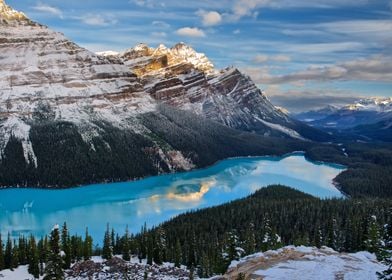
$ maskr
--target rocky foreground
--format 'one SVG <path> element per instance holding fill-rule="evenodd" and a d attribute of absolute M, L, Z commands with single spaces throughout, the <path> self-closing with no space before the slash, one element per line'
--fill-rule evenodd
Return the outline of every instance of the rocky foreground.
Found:
<path fill-rule="evenodd" d="M 349 280 L 378 280 L 377 273 L 385 270 L 386 266 L 376 260 L 376 256 L 367 252 L 349 253 L 339 253 L 327 247 L 318 248 L 301 246 L 300 247 L 288 246 L 277 250 L 254 254 L 232 262 L 225 275 L 214 277 L 208 280 L 264 279 L 269 280 L 277 279 L 304 280 L 310 279 L 329 280 L 338 280 L 342 279 Z M 145 279 L 154 280 L 181 280 L 190 279 L 190 272 L 185 267 L 177 268 L 172 264 L 156 265 L 148 266 L 145 262 L 139 263 L 137 259 L 127 262 L 118 257 L 105 261 L 99 257 L 95 257 L 91 260 L 74 264 L 72 268 L 66 272 L 66 279 L 73 280 L 92 280 L 126 279 L 139 280 Z M 0 279 L 15 280 L 34 279 L 27 273 L 27 266 L 22 266 L 12 272 L 8 270 L 0 271 Z M 193 279 L 200 279 L 195 275 Z"/>
<path fill-rule="evenodd" d="M 367 252 L 360 252 L 351 254 L 345 253 L 339 253 L 329 248 L 325 247 L 318 249 L 314 247 L 301 247 L 288 246 L 275 251 L 269 251 L 248 256 L 238 261 L 232 262 L 226 274 L 222 277 L 213 278 L 215 280 L 222 279 L 289 279 L 294 280 L 329 279 L 333 280 L 344 279 L 367 280 L 378 279 L 377 272 L 382 271 L 386 268 L 383 264 L 379 263 L 374 255 Z"/>

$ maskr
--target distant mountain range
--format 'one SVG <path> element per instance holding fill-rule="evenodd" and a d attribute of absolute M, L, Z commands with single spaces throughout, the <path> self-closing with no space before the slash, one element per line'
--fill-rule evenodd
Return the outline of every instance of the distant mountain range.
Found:
<path fill-rule="evenodd" d="M 370 98 L 368 99 L 363 99 L 353 104 L 349 104 L 340 108 L 329 106 L 320 109 L 293 115 L 297 119 L 307 123 L 312 126 L 322 129 L 331 130 L 338 130 L 346 134 L 354 135 L 357 138 L 363 140 L 371 140 L 392 141 L 392 98 Z"/>
<path fill-rule="evenodd" d="M 273 106 L 248 76 L 233 68 L 216 70 L 206 56 L 181 43 L 169 49 L 162 45 L 155 49 L 142 44 L 120 54 L 115 52 L 95 54 L 77 45 L 61 34 L 28 19 L 23 13 L 17 12 L 0 0 L 0 186 L 42 186 L 63 187 L 94 182 L 126 180 L 156 174 L 205 166 L 225 157 L 282 153 L 297 149 L 306 141 L 313 140 L 328 141 L 329 135 L 292 118 Z"/>

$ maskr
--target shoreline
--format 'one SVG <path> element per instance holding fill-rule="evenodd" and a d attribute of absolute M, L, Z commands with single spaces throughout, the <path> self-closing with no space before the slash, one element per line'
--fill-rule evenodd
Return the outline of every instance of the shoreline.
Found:
<path fill-rule="evenodd" d="M 272 155 L 250 156 L 242 156 L 230 157 L 223 159 L 217 161 L 210 165 L 204 167 L 196 168 L 186 171 L 180 171 L 168 173 L 164 173 L 155 175 L 149 175 L 144 177 L 136 178 L 132 178 L 128 180 L 114 180 L 110 181 L 94 182 L 74 186 L 64 187 L 42 186 L 43 187 L 35 186 L 31 187 L 23 186 L 0 186 L 0 192 L 4 190 L 20 189 L 25 190 L 36 190 L 55 191 L 72 189 L 89 187 L 99 185 L 104 185 L 124 183 L 129 183 L 143 180 L 156 177 L 166 176 L 186 173 L 189 172 L 196 172 L 204 170 L 216 166 L 225 161 L 231 160 L 246 159 L 255 159 L 259 158 L 262 159 L 271 158 L 271 161 L 279 161 L 292 156 L 303 156 L 305 159 L 307 161 L 317 165 L 327 165 L 338 169 L 342 169 L 342 173 L 348 169 L 348 166 L 336 163 L 324 162 L 326 161 L 313 160 L 307 156 L 307 151 L 294 151 L 281 155 Z M 342 192 L 340 188 L 336 187 L 344 196 L 348 196 Z"/>

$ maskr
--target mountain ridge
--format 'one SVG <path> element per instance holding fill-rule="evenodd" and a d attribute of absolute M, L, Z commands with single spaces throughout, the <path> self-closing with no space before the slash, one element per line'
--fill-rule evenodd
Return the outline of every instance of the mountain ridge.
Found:
<path fill-rule="evenodd" d="M 171 48 L 161 45 L 154 49 L 145 44 L 140 44 L 122 53 L 109 52 L 108 57 L 119 58 L 129 67 L 130 71 L 137 74 L 144 86 L 145 91 L 151 94 L 154 99 L 184 110 L 188 110 L 232 128 L 265 135 L 294 138 L 304 140 L 326 140 L 330 138 L 321 132 L 306 126 L 293 119 L 282 110 L 272 105 L 266 96 L 255 84 L 250 77 L 233 67 L 226 68 L 221 70 L 215 69 L 213 64 L 204 54 L 198 53 L 192 48 L 183 43 L 179 43 Z"/>
<path fill-rule="evenodd" d="M 0 21 L 0 86 L 2 93 L 0 97 L 0 186 L 44 186 L 61 187 L 107 181 L 118 181 L 206 166 L 226 157 L 285 153 L 295 150 L 303 150 L 302 135 L 293 128 L 285 127 L 291 120 L 272 105 L 250 79 L 235 69 L 216 71 L 206 56 L 198 53 L 184 44 L 178 44 L 170 49 L 162 46 L 152 50 L 141 45 L 123 57 L 97 55 L 79 46 L 60 33 L 24 17 L 22 21 L 18 15 L 10 21 Z M 3 6 L 8 15 L 18 13 L 8 6 Z M 276 118 L 283 123 L 271 122 Z M 259 135 L 252 134 L 257 128 Z M 136 65 L 140 71 L 133 71 Z M 270 138 L 265 136 L 275 136 L 280 138 Z"/>

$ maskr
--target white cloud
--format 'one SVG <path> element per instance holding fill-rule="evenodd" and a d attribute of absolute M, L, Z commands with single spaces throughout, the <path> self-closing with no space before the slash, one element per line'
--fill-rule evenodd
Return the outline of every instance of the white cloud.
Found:
<path fill-rule="evenodd" d="M 266 67 L 260 68 L 255 67 L 244 69 L 256 82 L 268 84 L 284 84 L 301 81 L 320 81 L 343 80 L 360 80 L 371 81 L 392 82 L 392 56 L 376 55 L 371 57 L 358 59 L 327 66 L 311 66 L 306 69 L 289 74 L 276 76 L 271 75 Z"/>
<path fill-rule="evenodd" d="M 264 63 L 268 61 L 269 60 L 269 56 L 260 54 L 258 55 L 257 56 L 253 58 L 253 61 L 257 63 Z"/>
<path fill-rule="evenodd" d="M 353 103 L 363 97 L 358 94 L 358 92 L 353 92 L 345 90 L 338 90 L 334 88 L 320 89 L 305 88 L 297 89 L 283 90 L 278 86 L 274 85 L 265 89 L 265 91 L 271 101 L 274 105 L 286 108 L 293 113 L 297 113 L 317 109 L 324 108 L 326 104 L 338 107 Z"/>
<path fill-rule="evenodd" d="M 194 27 L 185 27 L 178 29 L 176 32 L 177 35 L 191 37 L 205 37 L 206 35 L 204 31 L 198 28 Z"/>
<path fill-rule="evenodd" d="M 129 2 L 132 2 L 137 5 L 141 7 L 154 8 L 157 6 L 158 6 L 157 1 L 151 0 L 134 0 Z M 164 7 L 164 3 L 163 2 L 159 4 L 161 5 L 160 6 Z"/>
<path fill-rule="evenodd" d="M 278 62 L 290 62 L 291 60 L 290 56 L 284 55 L 277 55 L 273 57 L 272 56 L 272 60 Z"/>
<path fill-rule="evenodd" d="M 170 28 L 170 24 L 166 23 L 168 22 L 160 21 L 154 21 L 153 20 L 152 25 L 158 28 L 165 29 Z"/>
<path fill-rule="evenodd" d="M 160 37 L 162 38 L 167 37 L 167 33 L 163 32 L 153 32 L 150 34 L 154 37 Z"/>
<path fill-rule="evenodd" d="M 63 13 L 59 8 L 48 5 L 41 2 L 38 2 L 36 6 L 33 7 L 33 9 L 39 12 L 47 13 L 52 15 L 57 16 L 61 18 L 63 18 Z"/>
<path fill-rule="evenodd" d="M 237 35 L 241 33 L 241 30 L 239 29 L 237 29 L 232 32 L 234 33 L 232 34 Z"/>
<path fill-rule="evenodd" d="M 106 26 L 113 25 L 117 23 L 117 20 L 111 19 L 106 18 L 106 17 L 99 14 L 88 14 L 82 17 L 81 16 L 81 21 L 86 24 L 88 25 L 95 26 Z"/>
<path fill-rule="evenodd" d="M 196 13 L 200 18 L 201 16 L 202 24 L 205 26 L 212 26 L 220 24 L 222 21 L 222 15 L 215 11 L 208 11 L 200 10 Z"/>
<path fill-rule="evenodd" d="M 251 60 L 255 63 L 265 63 L 269 61 L 274 62 L 290 62 L 291 60 L 291 58 L 289 56 L 283 55 L 267 56 L 269 55 L 258 54 L 260 55 L 257 55 Z"/>
<path fill-rule="evenodd" d="M 295 8 L 299 7 L 304 8 L 332 8 L 350 6 L 360 6 L 368 3 L 370 1 L 368 0 L 308 0 L 248 0 L 235 0 L 230 17 L 233 20 L 238 20 L 245 16 L 250 16 L 257 17 L 258 13 L 256 10 L 260 8 L 266 7 L 276 9 L 280 9 Z"/>
<path fill-rule="evenodd" d="M 366 45 L 362 43 L 356 42 L 336 42 L 332 43 L 326 43 L 304 44 L 300 44 L 288 46 L 287 47 L 286 51 L 288 51 L 296 53 L 315 54 L 326 53 L 338 52 L 351 51 L 357 51 L 366 48 Z"/>
<path fill-rule="evenodd" d="M 269 0 L 238 0 L 234 5 L 233 9 L 234 17 L 237 20 L 244 16 L 249 16 L 253 14 L 254 10 L 255 9 L 266 5 L 271 1 Z"/>

